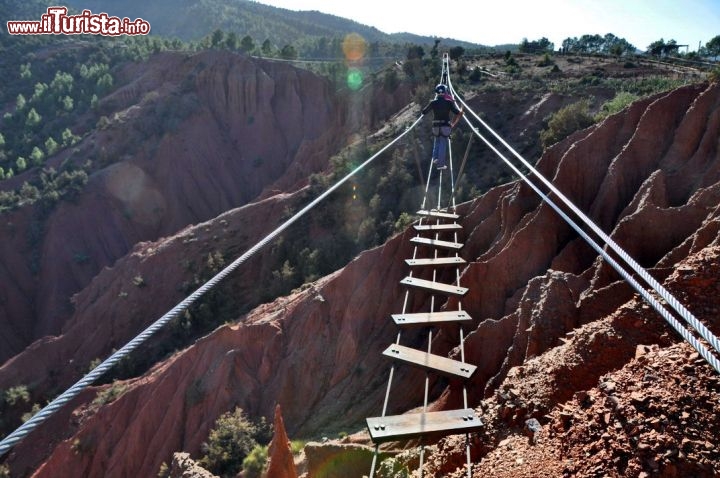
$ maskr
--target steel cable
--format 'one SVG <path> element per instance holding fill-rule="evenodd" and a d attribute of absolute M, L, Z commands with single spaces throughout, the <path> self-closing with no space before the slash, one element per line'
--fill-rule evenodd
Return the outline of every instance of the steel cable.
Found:
<path fill-rule="evenodd" d="M 128 355 L 146 340 L 169 322 L 187 309 L 199 298 L 215 286 L 247 260 L 314 207 L 379 156 L 403 137 L 422 120 L 422 113 L 415 121 L 389 143 L 345 176 L 293 216 L 266 236 L 242 255 L 196 290 L 116 352 L 86 375 L 13 432 L 0 441 L 0 457 L 6 453 L 15 445 L 59 409 L 69 402 L 122 359 Z"/>
<path fill-rule="evenodd" d="M 542 200 L 555 210 L 580 236 L 620 274 L 622 278 L 632 286 L 687 342 L 689 342 L 695 349 L 716 371 L 720 374 L 720 360 L 709 350 L 686 328 L 654 297 L 640 284 L 616 261 L 553 201 L 544 193 L 488 140 L 473 126 L 469 120 L 465 117 L 466 122 L 474 133 L 496 154 L 527 184 L 540 196 Z"/>
<path fill-rule="evenodd" d="M 602 230 L 555 186 L 548 180 L 533 166 L 526 160 L 472 110 L 462 98 L 458 98 L 462 104 L 480 123 L 487 130 L 517 158 L 574 213 L 596 234 L 629 266 L 673 309 L 692 327 L 696 330 L 701 337 L 707 341 L 716 352 L 720 353 L 720 340 L 685 307 L 646 270 L 636 262 L 633 258 Z M 511 164 L 506 158 L 501 156 L 507 164 Z M 452 92 L 452 85 L 449 86 Z"/>

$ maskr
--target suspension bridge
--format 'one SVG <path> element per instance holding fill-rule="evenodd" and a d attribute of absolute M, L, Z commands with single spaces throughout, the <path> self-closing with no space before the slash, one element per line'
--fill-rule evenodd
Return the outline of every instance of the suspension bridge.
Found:
<path fill-rule="evenodd" d="M 461 273 L 467 262 L 462 256 L 462 218 L 457 214 L 456 185 L 464 171 L 473 136 L 457 172 L 450 148 L 448 169 L 436 169 L 430 161 L 422 202 L 417 212 L 418 219 L 413 226 L 412 256 L 403 259 L 409 274 L 401 281 L 404 291 L 402 310 L 388 318 L 398 327 L 397 337 L 382 353 L 390 360 L 385 398 L 380 415 L 366 418 L 367 429 L 375 447 L 369 476 L 375 477 L 382 443 L 415 440 L 419 443 L 421 477 L 426 447 L 438 438 L 449 435 L 465 435 L 466 477 L 471 478 L 473 465 L 470 452 L 470 435 L 483 428 L 482 420 L 468 402 L 468 384 L 480 365 L 465 362 L 464 340 L 474 321 L 462 307 L 462 299 L 468 291 L 461 283 Z M 720 374 L 720 341 L 709 329 L 549 181 L 486 123 L 453 87 L 450 72 L 450 61 L 446 53 L 442 59 L 441 83 L 446 85 L 450 94 L 464 108 L 463 120 L 473 135 L 502 161 L 574 230 L 686 341 Z M 22 440 L 31 438 L 35 429 L 168 323 L 182 314 L 195 302 L 238 269 L 250 258 L 401 140 L 423 120 L 422 114 L 386 145 L 334 184 L 127 343 L 0 442 L 0 458 Z M 420 412 L 389 416 L 387 412 L 390 400 L 397 395 L 392 388 L 396 367 L 417 367 L 425 372 L 424 393 L 415 403 L 421 403 Z M 462 408 L 429 412 L 429 392 L 432 375 L 444 377 L 462 394 Z M 457 331 L 459 356 L 450 357 L 433 353 L 433 334 L 441 328 Z M 425 348 L 419 349 L 402 344 L 403 330 L 418 326 L 426 333 Z M 412 306 L 415 293 L 430 297 L 428 310 L 415 310 Z M 457 310 L 445 310 L 448 296 L 457 299 Z M 403 395 L 403 403 L 413 401 Z"/>

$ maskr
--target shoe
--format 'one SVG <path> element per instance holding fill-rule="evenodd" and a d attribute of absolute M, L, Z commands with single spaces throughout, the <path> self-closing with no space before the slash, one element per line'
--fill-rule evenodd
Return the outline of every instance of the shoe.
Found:
<path fill-rule="evenodd" d="M 447 166 L 445 165 L 441 165 L 443 166 L 437 166 L 436 170 L 443 170 L 447 169 Z"/>

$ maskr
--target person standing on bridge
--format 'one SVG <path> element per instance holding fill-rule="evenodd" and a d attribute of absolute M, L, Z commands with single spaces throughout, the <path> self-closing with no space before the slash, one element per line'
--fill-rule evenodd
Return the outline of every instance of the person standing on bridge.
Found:
<path fill-rule="evenodd" d="M 437 169 L 447 169 L 447 161 L 449 140 L 452 130 L 463 115 L 463 109 L 457 107 L 453 97 L 448 93 L 446 84 L 438 84 L 435 89 L 436 95 L 434 99 L 422 110 L 422 114 L 427 114 L 431 109 L 433 112 L 433 117 L 432 133 L 434 137 L 434 141 L 432 157 Z M 450 115 L 451 111 L 455 115 L 451 123 Z"/>

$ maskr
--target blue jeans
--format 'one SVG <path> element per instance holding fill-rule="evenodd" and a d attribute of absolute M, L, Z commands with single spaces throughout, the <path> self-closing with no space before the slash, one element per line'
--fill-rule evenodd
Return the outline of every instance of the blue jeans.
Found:
<path fill-rule="evenodd" d="M 437 167 L 442 167 L 447 166 L 447 156 L 449 137 L 451 133 L 451 126 L 434 126 L 432 130 L 434 137 L 433 154 L 432 152 L 433 161 Z"/>

